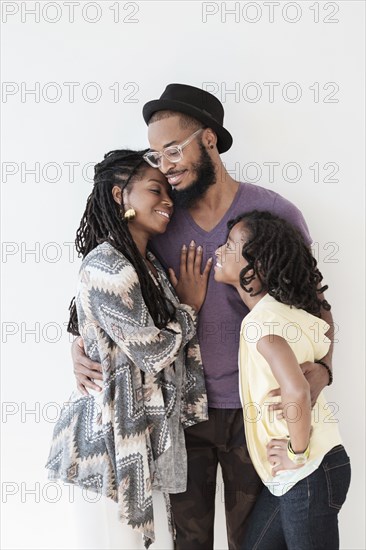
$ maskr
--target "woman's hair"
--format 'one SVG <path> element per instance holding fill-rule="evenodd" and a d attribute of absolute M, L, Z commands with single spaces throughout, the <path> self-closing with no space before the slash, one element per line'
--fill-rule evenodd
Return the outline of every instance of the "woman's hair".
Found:
<path fill-rule="evenodd" d="M 141 287 L 142 294 L 155 325 L 161 329 L 173 317 L 162 291 L 155 284 L 143 259 L 130 233 L 127 221 L 123 219 L 124 209 L 123 199 L 120 205 L 113 199 L 112 188 L 117 185 L 122 189 L 130 190 L 136 180 L 141 179 L 145 170 L 148 166 L 143 159 L 143 154 L 147 151 L 115 150 L 106 154 L 103 161 L 95 165 L 94 172 L 94 187 L 87 200 L 86 207 L 76 234 L 75 246 L 79 256 L 83 258 L 101 243 L 107 241 L 130 261 L 137 273 Z M 74 297 L 69 307 L 70 317 L 67 330 L 75 335 L 79 334 L 77 314 Z"/>
<path fill-rule="evenodd" d="M 255 211 L 239 215 L 227 223 L 229 231 L 240 221 L 249 233 L 249 240 L 243 244 L 242 255 L 247 261 L 248 265 L 240 271 L 240 286 L 253 297 L 265 290 L 278 301 L 302 309 L 319 316 L 321 307 L 329 311 L 331 307 L 326 300 L 320 300 L 318 295 L 326 290 L 328 286 L 318 287 L 323 278 L 317 267 L 317 263 L 299 230 L 285 220 L 267 211 Z M 261 282 L 261 288 L 254 294 L 252 288 L 245 288 L 256 278 Z M 247 275 L 252 269 L 254 274 Z"/>

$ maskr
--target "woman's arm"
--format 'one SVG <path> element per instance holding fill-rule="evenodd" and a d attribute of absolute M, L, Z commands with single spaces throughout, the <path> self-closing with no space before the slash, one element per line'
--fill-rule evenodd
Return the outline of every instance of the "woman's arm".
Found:
<path fill-rule="evenodd" d="M 276 335 L 262 337 L 257 343 L 257 349 L 269 364 L 274 375 L 280 387 L 283 410 L 283 415 L 287 422 L 292 449 L 297 453 L 303 452 L 307 447 L 309 443 L 311 424 L 311 401 L 309 384 L 303 374 L 299 364 L 291 348 L 284 338 Z"/>
<path fill-rule="evenodd" d="M 85 339 L 92 337 L 101 329 L 117 344 L 131 361 L 142 370 L 151 373 L 155 373 L 168 366 L 175 360 L 181 347 L 187 343 L 195 333 L 196 327 L 196 314 L 193 308 L 186 305 L 177 307 L 175 317 L 164 328 L 160 329 L 155 326 L 142 295 L 141 289 L 137 274 L 129 263 L 121 264 L 118 272 L 112 263 L 110 271 L 108 267 L 110 262 L 102 262 L 100 258 L 95 258 L 81 269 L 79 287 L 76 301 L 80 326 L 80 335 Z"/>
<path fill-rule="evenodd" d="M 144 369 L 144 358 L 149 352 L 150 346 L 156 350 L 165 345 L 171 348 L 173 341 L 177 344 L 181 337 L 180 346 L 176 347 L 171 359 L 167 364 L 171 364 L 178 353 L 179 347 L 190 341 L 195 331 L 196 319 L 196 312 L 201 306 L 206 294 L 209 273 L 212 262 L 208 261 L 202 273 L 200 269 L 202 260 L 202 249 L 190 245 L 188 253 L 186 248 L 181 251 L 181 268 L 180 281 L 184 280 L 186 301 L 193 306 L 182 304 L 176 306 L 176 312 L 175 321 L 168 324 L 164 330 L 158 331 L 153 323 L 141 294 L 137 275 L 130 264 L 125 263 L 132 269 L 131 276 L 126 277 L 127 273 L 118 273 L 116 278 L 115 268 L 110 274 L 97 273 L 95 284 L 97 290 L 100 277 L 107 276 L 105 286 L 112 285 L 114 298 L 118 303 L 114 305 L 117 312 L 121 307 L 121 313 L 128 308 L 123 321 L 125 336 L 121 339 L 117 336 L 121 331 L 116 324 L 100 313 L 100 309 L 103 309 L 103 304 L 97 304 L 95 298 L 91 303 L 95 311 L 93 315 L 95 319 L 100 319 L 100 323 L 113 340 L 118 339 L 116 343 L 122 347 L 126 353 L 140 368 Z M 88 388 L 100 391 L 100 387 L 92 380 L 103 380 L 102 369 L 100 364 L 90 360 L 85 354 L 83 338 L 79 337 L 72 344 L 72 356 L 74 372 L 79 390 L 83 395 L 88 395 Z M 130 299 L 127 295 L 127 301 L 121 304 L 120 294 L 126 293 L 132 281 L 136 287 L 135 302 L 132 313 Z M 143 346 L 133 345 L 133 341 L 129 336 L 138 334 L 140 328 L 145 334 L 145 340 L 149 342 L 149 349 Z M 89 298 L 88 287 L 85 287 L 85 307 L 87 312 L 89 306 Z M 140 326 L 135 317 L 141 307 L 140 320 L 145 320 Z M 146 338 L 146 318 L 150 327 L 150 338 Z M 165 366 L 165 359 L 162 363 L 158 361 L 158 371 Z M 116 254 L 116 263 L 121 262 L 121 258 Z M 84 285 L 90 279 L 89 275 L 84 278 Z M 108 257 L 105 262 L 99 262 L 105 267 L 108 263 Z M 177 282 L 174 274 L 173 284 Z M 110 294 L 108 289 L 108 302 Z"/>

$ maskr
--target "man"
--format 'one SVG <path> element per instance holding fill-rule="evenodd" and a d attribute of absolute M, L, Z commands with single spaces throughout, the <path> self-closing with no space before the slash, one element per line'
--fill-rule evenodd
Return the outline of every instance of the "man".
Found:
<path fill-rule="evenodd" d="M 158 167 L 167 178 L 173 189 L 175 212 L 165 234 L 155 238 L 152 244 L 155 253 L 170 272 L 173 284 L 177 285 L 181 248 L 185 245 L 201 245 L 204 263 L 226 239 L 227 221 L 241 213 L 255 209 L 268 210 L 287 219 L 301 230 L 310 246 L 311 241 L 304 218 L 295 206 L 274 192 L 255 185 L 235 181 L 227 172 L 219 156 L 232 146 L 232 136 L 223 126 L 224 112 L 221 102 L 212 95 L 198 88 L 179 84 L 169 84 L 159 99 L 147 103 L 143 109 L 143 115 L 148 127 L 150 150 L 146 155 L 147 162 Z M 211 272 L 205 303 L 199 312 L 198 333 L 204 367 L 209 407 L 209 420 L 186 430 L 186 442 L 188 457 L 188 483 L 186 493 L 170 495 L 177 532 L 176 549 L 181 550 L 209 550 L 213 548 L 214 515 L 217 464 L 221 465 L 223 476 L 228 543 L 230 550 L 238 550 L 243 541 L 246 521 L 261 488 L 261 484 L 249 458 L 244 435 L 243 412 L 239 394 L 238 375 L 238 352 L 240 323 L 247 313 L 239 296 L 233 288 L 215 283 Z M 100 367 L 84 357 L 80 341 L 73 344 L 74 369 L 80 390 L 86 392 L 86 387 L 95 388 L 92 379 L 101 379 Z M 309 363 L 303 365 L 303 371 L 311 387 L 313 402 L 329 381 L 331 352 L 323 360 L 324 365 Z M 324 310 L 322 317 L 332 326 L 332 316 Z M 281 406 L 274 407 L 281 415 Z"/>

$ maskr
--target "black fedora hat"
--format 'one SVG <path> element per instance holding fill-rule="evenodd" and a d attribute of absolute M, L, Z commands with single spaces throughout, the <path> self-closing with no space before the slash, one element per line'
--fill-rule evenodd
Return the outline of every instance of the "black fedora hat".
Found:
<path fill-rule="evenodd" d="M 223 105 L 215 96 L 206 91 L 189 85 L 173 83 L 168 85 L 159 99 L 150 101 L 143 106 L 143 116 L 147 125 L 151 117 L 155 112 L 163 110 L 170 110 L 189 115 L 201 122 L 206 126 L 213 129 L 218 137 L 217 146 L 219 153 L 223 153 L 230 149 L 233 141 L 231 134 L 223 127 L 224 113 Z"/>

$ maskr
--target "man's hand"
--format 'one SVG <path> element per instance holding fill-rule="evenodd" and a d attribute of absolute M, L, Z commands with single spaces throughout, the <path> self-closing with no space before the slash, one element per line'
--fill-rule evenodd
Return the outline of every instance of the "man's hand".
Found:
<path fill-rule="evenodd" d="M 300 366 L 304 375 L 310 386 L 311 398 L 311 405 L 314 406 L 321 392 L 328 384 L 329 378 L 327 370 L 321 365 L 317 363 L 306 362 L 300 365 Z M 277 418 L 284 418 L 282 411 L 283 407 L 281 402 L 280 402 L 269 405 L 269 410 L 277 411 Z M 269 397 L 281 396 L 280 388 L 276 388 L 268 393 Z"/>
<path fill-rule="evenodd" d="M 321 365 L 317 363 L 306 362 L 302 364 L 301 363 L 300 367 L 310 386 L 311 398 L 311 403 L 313 408 L 321 392 L 328 384 L 329 380 L 329 376 L 327 370 Z"/>
<path fill-rule="evenodd" d="M 103 380 L 102 367 L 100 364 L 91 360 L 85 355 L 84 344 L 82 338 L 78 337 L 72 344 L 71 352 L 72 356 L 74 373 L 77 381 L 77 389 L 84 395 L 90 395 L 86 387 L 100 392 L 102 388 L 93 382 L 94 379 Z"/>

